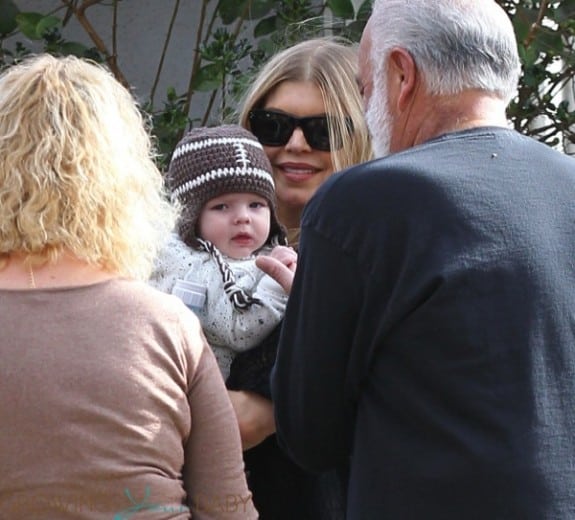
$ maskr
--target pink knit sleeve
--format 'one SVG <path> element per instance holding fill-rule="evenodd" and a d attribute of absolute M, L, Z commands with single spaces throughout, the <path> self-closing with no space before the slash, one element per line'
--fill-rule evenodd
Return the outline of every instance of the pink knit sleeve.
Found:
<path fill-rule="evenodd" d="M 240 436 L 236 418 L 215 358 L 201 331 L 196 341 L 202 341 L 201 354 L 189 388 L 188 396 L 191 412 L 191 432 L 185 447 L 185 462 L 183 474 L 184 482 L 193 519 L 257 519 L 258 515 L 254 507 L 245 477 Z"/>

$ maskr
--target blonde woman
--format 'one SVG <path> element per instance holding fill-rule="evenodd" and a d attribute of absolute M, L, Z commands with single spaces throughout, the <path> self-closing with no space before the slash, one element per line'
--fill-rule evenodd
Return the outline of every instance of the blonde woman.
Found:
<path fill-rule="evenodd" d="M 170 234 L 176 215 L 163 196 L 161 175 L 154 165 L 149 136 L 132 96 L 102 67 L 71 57 L 59 58 L 41 54 L 8 69 L 0 77 L 0 338 L 0 418 L 0 516 L 8 518 L 126 518 L 138 511 L 153 511 L 154 518 L 257 518 L 244 477 L 238 428 L 218 367 L 196 320 L 177 298 L 160 293 L 144 283 L 161 242 Z"/>
<path fill-rule="evenodd" d="M 258 137 L 272 163 L 278 203 L 278 218 L 291 232 L 291 243 L 296 246 L 303 207 L 323 182 L 335 172 L 372 158 L 371 142 L 363 114 L 363 104 L 356 81 L 357 71 L 357 56 L 355 47 L 347 41 L 337 38 L 320 38 L 303 42 L 281 51 L 269 60 L 254 80 L 244 99 L 239 117 L 240 123 Z"/>
<path fill-rule="evenodd" d="M 288 242 L 297 249 L 301 216 L 304 207 L 321 184 L 335 172 L 372 158 L 371 144 L 363 113 L 363 104 L 357 84 L 357 57 L 355 47 L 345 40 L 334 38 L 320 38 L 303 42 L 286 49 L 273 56 L 254 79 L 244 98 L 239 116 L 240 123 L 258 137 L 272 165 L 276 190 L 278 219 L 288 230 Z M 343 497 L 338 480 L 333 474 L 319 479 L 296 468 L 281 452 L 273 436 L 258 444 L 275 431 L 273 408 L 269 395 L 269 372 L 274 361 L 279 328 L 260 348 L 241 354 L 234 360 L 228 386 L 237 414 L 245 447 L 258 446 L 245 452 L 245 460 L 249 475 L 249 485 L 262 518 L 338 519 L 343 517 Z"/>

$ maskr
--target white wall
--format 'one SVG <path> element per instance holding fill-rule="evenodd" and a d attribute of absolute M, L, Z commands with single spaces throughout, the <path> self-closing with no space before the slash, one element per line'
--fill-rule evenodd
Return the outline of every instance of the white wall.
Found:
<path fill-rule="evenodd" d="M 162 50 L 176 0 L 124 0 L 118 3 L 117 34 L 117 51 L 119 67 L 139 98 L 146 101 L 150 93 L 159 64 Z M 174 86 L 179 94 L 187 90 L 193 57 L 201 0 L 181 0 L 155 98 L 156 107 L 160 107 L 168 86 Z M 87 17 L 101 37 L 109 51 L 112 52 L 112 23 L 113 7 L 95 4 L 86 11 Z M 65 13 L 65 8 L 60 0 L 14 0 L 20 11 L 52 12 L 61 19 Z M 66 40 L 79 41 L 89 46 L 94 44 L 73 16 L 63 31 Z M 195 93 L 192 106 L 192 115 L 202 113 L 208 98 L 207 94 Z M 24 40 L 21 34 L 17 36 L 28 47 L 33 47 L 33 42 Z M 214 7 L 217 2 L 210 2 L 208 6 Z"/>
<path fill-rule="evenodd" d="M 163 46 L 169 30 L 170 22 L 177 0 L 123 0 L 118 3 L 117 32 L 117 46 L 118 66 L 138 97 L 143 101 L 148 101 L 158 69 Z M 180 0 L 178 11 L 169 45 L 154 98 L 155 109 L 161 109 L 166 98 L 166 91 L 169 86 L 174 86 L 178 95 L 187 92 L 193 60 L 202 0 Z M 87 17 L 103 41 L 109 52 L 113 52 L 112 32 L 113 18 L 112 0 L 103 5 L 96 4 L 86 10 Z M 46 14 L 51 12 L 61 19 L 65 16 L 66 9 L 61 0 L 13 0 L 21 12 L 34 11 Z M 77 41 L 89 46 L 94 46 L 86 32 L 72 15 L 62 34 L 66 40 Z M 194 92 L 193 96 L 190 116 L 195 119 L 203 115 L 211 93 Z M 209 13 L 217 6 L 217 0 L 207 2 Z M 34 49 L 34 42 L 23 41 L 26 47 Z M 364 0 L 352 0 L 357 9 Z M 249 33 L 245 32 L 240 36 L 249 38 Z M 218 110 L 212 110 L 213 115 L 217 115 Z M 22 39 L 23 35 L 19 34 L 18 38 Z M 80 5 L 83 0 L 76 2 Z"/>

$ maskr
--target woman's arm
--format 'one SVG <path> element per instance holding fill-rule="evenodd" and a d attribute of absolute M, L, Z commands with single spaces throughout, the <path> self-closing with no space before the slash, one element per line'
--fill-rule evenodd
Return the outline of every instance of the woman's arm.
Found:
<path fill-rule="evenodd" d="M 241 391 L 227 391 L 233 406 L 239 427 L 242 445 L 244 450 L 250 449 L 260 443 L 275 432 L 275 423 L 273 405 L 271 401 L 253 392 Z"/>
<path fill-rule="evenodd" d="M 184 446 L 185 452 L 183 475 L 184 484 L 187 494 L 187 500 L 194 519 L 208 520 L 223 519 L 256 519 L 257 515 L 246 483 L 239 431 L 235 414 L 214 356 L 200 332 L 198 323 L 195 346 L 190 347 L 197 352 L 199 340 L 203 343 L 199 360 L 191 378 L 188 397 L 191 414 L 191 430 Z"/>
<path fill-rule="evenodd" d="M 243 449 L 246 450 L 257 445 L 270 435 L 275 433 L 275 422 L 273 405 L 271 401 L 253 392 L 243 391 L 233 391 L 228 392 L 238 420 Z M 278 246 L 268 255 L 261 255 L 256 260 L 256 265 L 278 282 L 288 294 L 297 264 L 297 255 L 293 249 L 285 247 Z"/>

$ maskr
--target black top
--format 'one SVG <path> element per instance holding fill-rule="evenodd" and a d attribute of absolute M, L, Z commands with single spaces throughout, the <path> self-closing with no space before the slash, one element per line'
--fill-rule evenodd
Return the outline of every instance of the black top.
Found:
<path fill-rule="evenodd" d="M 409 150 L 347 170 L 324 183 L 304 211 L 298 267 L 285 318 L 272 384 L 279 438 L 291 456 L 306 469 L 330 469 L 351 457 L 348 519 L 483 519 L 575 519 L 575 160 L 504 128 L 481 128 L 446 135 Z"/>

